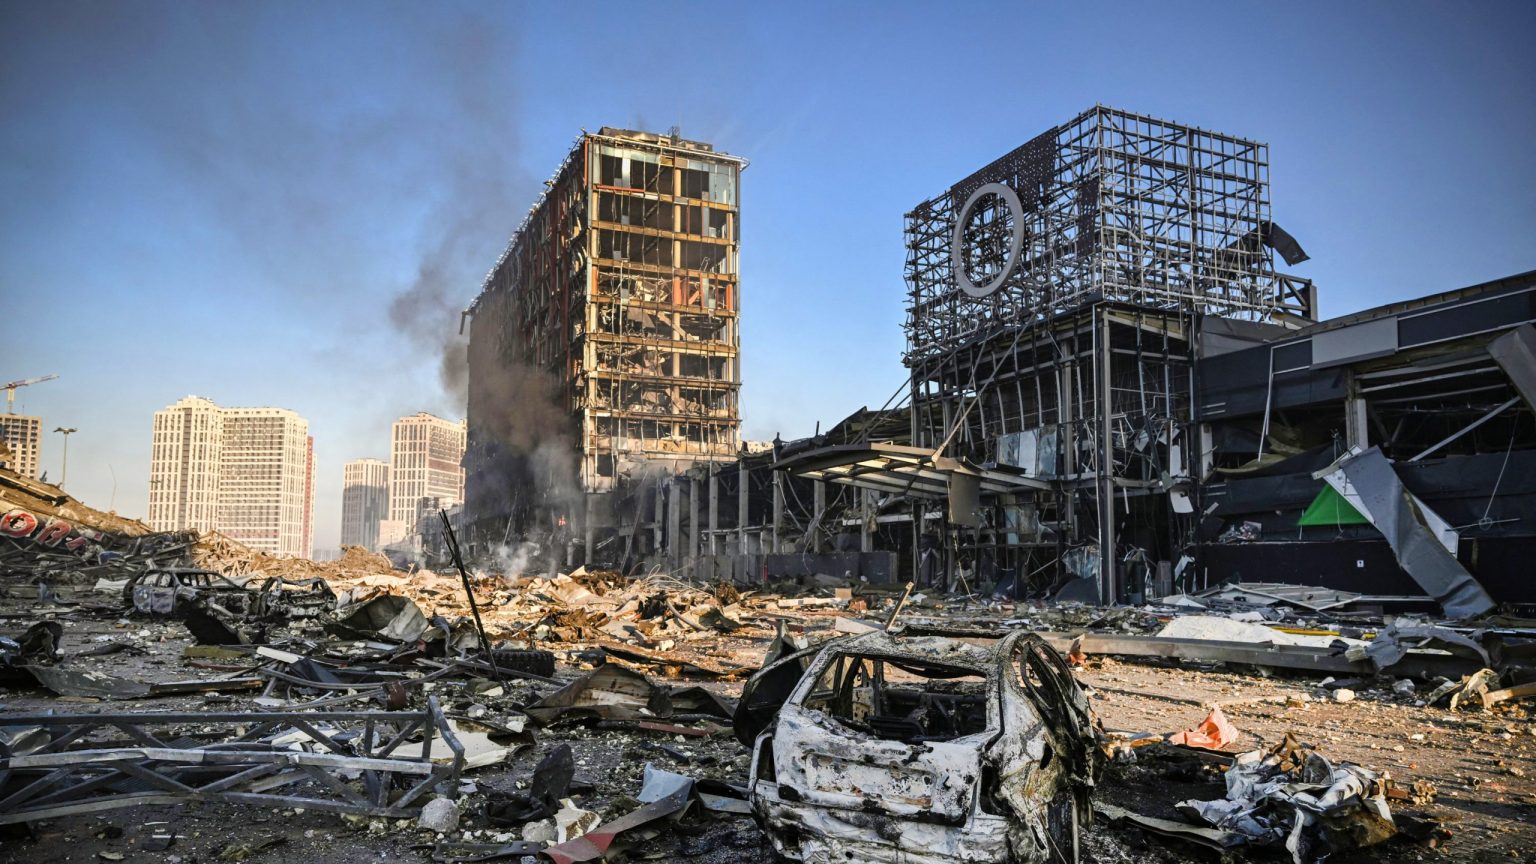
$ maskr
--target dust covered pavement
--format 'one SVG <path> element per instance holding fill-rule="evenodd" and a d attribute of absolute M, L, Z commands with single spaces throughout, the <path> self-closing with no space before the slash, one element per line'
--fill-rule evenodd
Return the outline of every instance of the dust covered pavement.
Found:
<path fill-rule="evenodd" d="M 1362 688 L 1351 702 L 1337 702 L 1316 676 L 1258 676 L 1215 669 L 1168 667 L 1090 657 L 1080 676 L 1106 729 L 1167 732 L 1193 726 L 1206 715 L 1205 703 L 1220 702 L 1240 737 L 1223 749 L 1230 753 L 1272 744 L 1290 730 L 1333 756 L 1431 784 L 1438 790 L 1429 806 L 1414 809 L 1440 821 L 1448 835 L 1429 843 L 1402 838 L 1342 860 L 1520 860 L 1527 854 L 1536 807 L 1536 739 L 1526 706 L 1514 702 L 1483 712 L 1454 713 L 1381 688 Z M 749 755 L 720 722 L 679 723 L 706 735 L 649 731 L 598 720 L 540 730 L 536 746 L 501 764 L 465 773 L 476 790 L 461 797 L 463 816 L 455 832 L 426 832 L 410 819 L 370 819 L 292 808 L 264 808 L 217 802 L 144 807 L 52 819 L 34 825 L 30 839 L 14 828 L 3 853 L 15 860 L 115 860 L 233 860 L 243 855 L 272 860 L 360 862 L 430 853 L 417 846 L 449 840 L 493 844 L 522 837 L 518 829 L 494 825 L 476 811 L 486 803 L 525 790 L 538 761 L 563 743 L 572 746 L 575 770 L 569 797 L 577 807 L 608 819 L 633 810 L 646 763 L 690 776 L 744 782 Z M 1154 815 L 1172 816 L 1175 801 L 1220 796 L 1223 761 L 1165 745 L 1137 749 L 1136 763 L 1111 762 L 1097 789 L 1098 799 Z M 62 645 L 66 656 L 121 641 L 142 650 L 109 654 L 113 674 L 141 680 L 215 680 L 233 673 L 204 668 L 181 655 L 192 642 L 180 626 L 107 616 L 71 623 Z M 630 849 L 630 860 L 770 861 L 766 840 L 750 817 L 712 813 L 702 820 L 684 819 Z M 1101 818 L 1085 833 L 1085 861 L 1210 861 L 1210 853 L 1107 823 Z M 443 683 L 437 692 L 444 703 L 471 713 L 478 704 L 494 709 L 551 689 L 535 683 L 505 685 L 506 696 L 485 696 L 483 680 Z M 94 713 L 122 706 L 31 691 L 6 691 L 3 704 L 7 715 L 51 709 L 63 713 Z M 134 705 L 155 710 L 251 710 L 252 694 L 171 696 Z M 654 682 L 678 686 L 697 684 L 728 699 L 739 692 L 740 681 L 718 682 L 651 667 Z M 747 634 L 731 636 L 733 657 L 766 650 L 774 634 L 766 627 L 746 625 Z M 814 634 L 831 631 L 834 615 L 804 611 L 791 623 Z M 567 648 L 563 657 L 580 673 L 584 648 Z M 23 613 L 12 602 L 7 617 Z M 258 848 L 274 839 L 283 845 Z"/>
<path fill-rule="evenodd" d="M 640 580 L 580 571 L 562 576 L 401 572 L 357 549 L 330 565 L 259 558 L 220 538 L 202 538 L 191 560 L 235 584 L 170 582 L 157 588 L 171 605 L 139 607 L 130 583 L 163 572 L 152 554 L 97 555 L 72 571 L 61 551 L 30 572 L 8 571 L 0 601 L 3 665 L 0 809 L 3 860 L 142 861 L 611 860 L 772 861 L 769 841 L 751 814 L 750 753 L 732 732 L 744 679 L 791 644 L 848 644 L 896 619 L 892 637 L 990 644 L 1021 629 L 1038 632 L 1068 656 L 1097 717 L 1104 767 L 1092 791 L 1097 817 L 1082 831 L 1082 861 L 1210 861 L 1216 853 L 1149 827 L 1153 820 L 1191 825 L 1189 802 L 1221 802 L 1235 756 L 1252 752 L 1359 773 L 1395 823 L 1366 849 L 1328 854 L 1328 861 L 1528 860 L 1536 805 L 1526 622 L 1497 621 L 1478 631 L 1400 617 L 1394 623 L 1253 607 L 1211 596 L 1139 608 L 1021 605 L 916 595 L 823 580 L 755 586 L 695 585 L 659 573 Z M 272 590 L 272 578 L 324 579 L 334 610 L 283 599 L 241 606 L 230 592 Z M 881 720 L 888 748 L 917 731 L 911 718 Z M 193 630 L 195 614 L 217 607 L 227 628 Z M 486 654 L 464 590 L 467 582 L 494 650 Z M 1248 845 L 1223 854 L 1289 858 Z M 40 513 L 34 532 L 46 532 L 57 514 Z M 964 700 L 928 698 L 948 711 Z"/>

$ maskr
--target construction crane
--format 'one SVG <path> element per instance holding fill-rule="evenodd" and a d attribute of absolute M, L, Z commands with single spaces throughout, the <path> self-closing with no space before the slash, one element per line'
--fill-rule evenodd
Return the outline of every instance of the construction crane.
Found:
<path fill-rule="evenodd" d="M 43 376 L 15 381 L 0 386 L 5 390 L 6 396 L 7 414 L 14 414 L 14 404 L 15 392 L 17 388 L 52 380 L 58 378 L 58 374 L 49 374 Z"/>

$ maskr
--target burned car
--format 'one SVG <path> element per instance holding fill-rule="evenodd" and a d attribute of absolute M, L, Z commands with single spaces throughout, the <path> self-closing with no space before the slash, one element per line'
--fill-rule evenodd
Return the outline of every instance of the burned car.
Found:
<path fill-rule="evenodd" d="M 337 596 L 323 578 L 291 579 L 273 576 L 240 584 L 216 572 L 194 568 L 171 567 L 147 570 L 130 578 L 124 588 L 124 600 L 136 613 L 183 619 L 200 643 L 231 644 L 265 641 L 266 629 L 276 626 L 316 625 L 337 607 Z"/>
<path fill-rule="evenodd" d="M 189 605 L 208 595 L 224 595 L 228 601 L 238 606 L 242 612 L 252 599 L 247 589 L 217 572 L 189 567 L 168 567 L 148 570 L 131 576 L 123 588 L 125 603 L 140 614 L 163 616 L 177 616 L 185 614 Z"/>
<path fill-rule="evenodd" d="M 856 861 L 883 864 L 951 864 L 955 862 L 1076 862 L 1079 830 L 1091 819 L 1090 795 L 1102 763 L 1091 708 L 1062 656 L 1038 637 L 1022 630 L 985 646 L 961 639 L 876 632 L 840 638 L 769 663 L 747 683 L 736 716 L 737 736 L 751 739 L 750 797 L 754 813 L 781 857 L 810 864 Z"/>

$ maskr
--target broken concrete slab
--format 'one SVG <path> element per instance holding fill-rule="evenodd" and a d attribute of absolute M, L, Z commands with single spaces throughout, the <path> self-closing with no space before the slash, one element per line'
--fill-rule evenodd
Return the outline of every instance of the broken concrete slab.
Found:
<path fill-rule="evenodd" d="M 1359 640 L 1347 640 L 1333 636 L 1315 636 L 1290 633 L 1257 623 L 1237 620 L 1220 615 L 1185 615 L 1174 618 L 1155 635 L 1161 638 L 1236 642 L 1257 645 L 1299 645 L 1325 648 L 1337 641 L 1364 643 Z"/>

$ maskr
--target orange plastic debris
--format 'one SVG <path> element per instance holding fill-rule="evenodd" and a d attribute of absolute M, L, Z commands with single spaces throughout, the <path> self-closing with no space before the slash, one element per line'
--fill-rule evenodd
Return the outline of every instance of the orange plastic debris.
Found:
<path fill-rule="evenodd" d="M 1087 658 L 1082 649 L 1082 644 L 1083 640 L 1082 636 L 1077 636 L 1072 642 L 1066 655 L 1066 659 L 1069 665 L 1073 667 L 1078 667 L 1083 665 Z"/>
<path fill-rule="evenodd" d="M 1203 721 L 1194 728 L 1175 733 L 1168 739 L 1170 743 L 1205 749 L 1218 750 L 1235 741 L 1238 736 L 1238 732 L 1225 717 L 1219 706 L 1213 708 Z"/>

